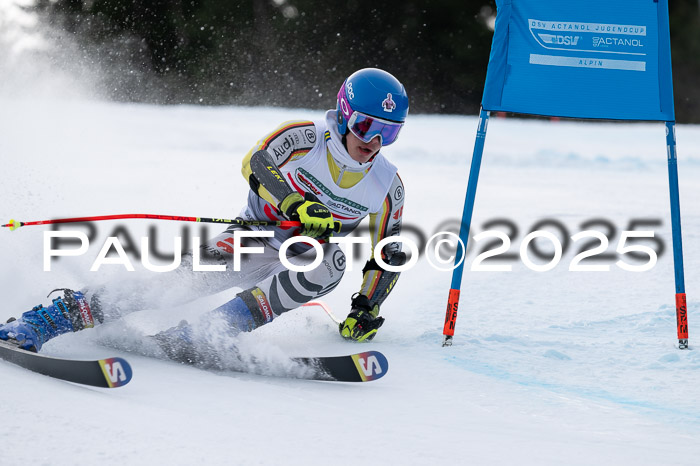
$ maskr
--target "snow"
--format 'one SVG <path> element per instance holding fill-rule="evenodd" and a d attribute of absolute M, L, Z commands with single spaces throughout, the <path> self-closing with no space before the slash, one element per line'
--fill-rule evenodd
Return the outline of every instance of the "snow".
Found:
<path fill-rule="evenodd" d="M 340 341 L 333 324 L 319 308 L 298 309 L 247 336 L 244 342 L 258 354 L 331 355 L 372 348 L 389 358 L 390 372 L 379 381 L 358 385 L 304 381 L 237 373 L 212 373 L 105 347 L 128 327 L 112 324 L 59 338 L 45 345 L 45 354 L 87 358 L 121 356 L 132 362 L 135 377 L 127 387 L 106 391 L 52 380 L 1 361 L 0 389 L 7 420 L 0 428 L 2 438 L 16 453 L 32 447 L 37 464 L 101 463 L 105 464 L 188 463 L 201 460 L 247 464 L 397 463 L 422 464 L 443 461 L 501 464 L 605 463 L 632 464 L 694 464 L 700 449 L 700 408 L 697 403 L 700 358 L 693 348 L 693 324 L 699 317 L 697 297 L 700 213 L 698 206 L 700 127 L 678 126 L 680 178 L 691 344 L 689 352 L 676 349 L 673 273 L 663 125 L 574 123 L 491 119 L 474 218 L 475 232 L 489 219 L 507 218 L 519 227 L 510 250 L 515 253 L 529 228 L 542 217 L 560 220 L 572 236 L 587 219 L 606 218 L 622 231 L 632 218 L 662 219 L 664 225 L 653 228 L 667 248 L 650 272 L 626 272 L 608 260 L 609 272 L 569 272 L 573 245 L 554 269 L 540 274 L 511 259 L 512 272 L 471 272 L 475 250 L 468 255 L 454 347 L 440 347 L 444 311 L 451 273 L 435 271 L 424 258 L 403 275 L 382 311 L 387 320 L 374 342 L 363 346 Z M 314 116 L 308 109 L 161 107 L 82 101 L 32 101 L 5 99 L 0 116 L 4 177 L 0 218 L 22 220 L 132 212 L 221 217 L 235 217 L 248 188 L 238 169 L 242 156 L 258 137 L 283 120 Z M 385 152 L 398 166 L 408 192 L 404 221 L 431 235 L 442 221 L 460 216 L 476 123 L 476 117 L 412 115 L 399 141 Z M 79 287 L 98 279 L 129 276 L 121 265 L 105 265 L 96 275 L 88 270 L 115 224 L 102 223 L 85 257 L 59 259 L 48 273 L 43 271 L 42 234 L 48 227 L 26 227 L 15 232 L 3 231 L 0 254 L 6 266 L 0 272 L 5 291 L 0 319 L 28 310 L 56 286 Z M 177 323 L 179 313 L 210 308 L 226 300 L 233 291 L 174 310 L 138 312 L 125 318 L 129 327 L 153 332 Z M 338 289 L 325 300 L 341 315 L 359 284 L 363 253 Z M 156 233 L 164 251 L 183 226 L 160 223 Z M 135 239 L 145 233 L 145 221 L 124 222 Z M 619 233 L 607 249 L 614 251 Z"/>
<path fill-rule="evenodd" d="M 680 188 L 691 349 L 677 350 L 666 151 L 664 125 L 504 119 L 493 117 L 489 125 L 471 235 L 484 231 L 489 220 L 507 220 L 518 232 L 495 225 L 510 236 L 513 259 L 486 263 L 513 267 L 509 272 L 472 271 L 472 263 L 489 239 L 469 247 L 453 347 L 441 348 L 444 313 L 452 273 L 434 270 L 422 256 L 414 268 L 404 273 L 381 311 L 387 320 L 372 343 L 360 345 L 341 340 L 333 323 L 319 308 L 300 308 L 239 339 L 243 349 L 284 369 L 283 356 L 341 355 L 368 349 L 384 352 L 391 368 L 383 379 L 363 384 L 317 382 L 251 374 L 210 372 L 151 358 L 133 334 L 156 332 L 227 301 L 235 289 L 173 308 L 139 310 L 119 321 L 52 340 L 43 349 L 44 354 L 89 359 L 121 356 L 131 362 L 135 377 L 127 386 L 107 391 L 49 379 L 0 360 L 0 394 L 5 422 L 0 423 L 4 465 L 22 457 L 38 465 L 106 464 L 393 464 L 548 464 L 695 465 L 700 451 L 700 358 L 694 345 L 700 313 L 698 296 L 700 244 L 700 127 L 680 124 L 678 130 Z M 323 112 L 299 109 L 133 105 L 74 98 L 82 93 L 69 74 L 25 80 L 9 63 L 44 71 L 44 66 L 14 57 L 0 70 L 7 87 L 0 89 L 0 220 L 27 220 L 126 213 L 144 213 L 233 218 L 243 205 L 248 187 L 239 170 L 241 159 L 256 140 L 284 120 L 317 117 Z M 411 115 L 399 141 L 384 152 L 399 168 L 406 190 L 405 236 L 415 241 L 456 225 L 462 211 L 477 120 L 472 116 Z M 147 233 L 158 240 L 158 251 L 171 252 L 173 236 L 215 234 L 217 227 L 133 220 L 97 223 L 87 254 L 53 261 L 51 272 L 43 271 L 43 226 L 0 231 L 1 321 L 47 302 L 46 293 L 57 287 L 77 288 L 104 280 L 119 288 L 125 278 L 153 277 L 135 260 L 136 273 L 114 264 L 88 271 L 106 238 L 123 224 L 135 244 Z M 652 269 L 645 272 L 628 272 L 615 264 L 619 257 L 595 263 L 609 266 L 609 272 L 573 272 L 568 268 L 584 241 L 570 243 L 558 265 L 548 272 L 534 272 L 517 257 L 522 239 L 543 218 L 559 222 L 571 236 L 585 229 L 597 229 L 608 235 L 611 254 L 632 219 L 661 221 L 651 228 L 665 249 Z M 366 249 L 338 288 L 324 299 L 340 316 L 347 312 L 351 294 L 359 288 Z M 0 42 L 29 45 L 5 35 Z M 32 29 L 26 18 L 13 30 Z M 143 354 L 112 348 L 129 346 Z"/>

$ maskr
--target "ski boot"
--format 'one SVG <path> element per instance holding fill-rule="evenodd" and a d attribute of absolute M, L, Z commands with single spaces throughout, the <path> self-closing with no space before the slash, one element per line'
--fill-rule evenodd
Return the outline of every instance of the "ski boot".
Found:
<path fill-rule="evenodd" d="M 94 327 L 96 316 L 101 323 L 101 314 L 92 310 L 83 292 L 66 289 L 55 289 L 47 297 L 56 291 L 64 291 L 64 296 L 52 299 L 52 304 L 47 307 L 39 305 L 26 312 L 18 319 L 10 318 L 6 324 L 0 326 L 0 339 L 13 343 L 23 350 L 38 352 L 44 344 L 51 339 L 65 333 L 73 332 L 88 328 Z"/>
<path fill-rule="evenodd" d="M 193 328 L 186 320 L 183 320 L 176 326 L 158 333 L 152 337 L 169 359 L 186 364 L 198 366 L 204 365 L 205 359 L 202 350 L 202 344 L 196 341 Z"/>
<path fill-rule="evenodd" d="M 252 312 L 240 296 L 243 292 L 235 298 L 210 312 L 194 327 L 184 320 L 176 326 L 152 336 L 169 359 L 186 364 L 207 368 L 213 368 L 222 367 L 222 361 L 218 351 L 222 350 L 217 343 L 222 333 L 227 336 L 234 336 L 239 333 L 251 331 L 258 326 Z M 212 322 L 211 318 L 222 319 L 226 325 L 223 333 L 221 326 L 216 327 L 216 320 Z"/>

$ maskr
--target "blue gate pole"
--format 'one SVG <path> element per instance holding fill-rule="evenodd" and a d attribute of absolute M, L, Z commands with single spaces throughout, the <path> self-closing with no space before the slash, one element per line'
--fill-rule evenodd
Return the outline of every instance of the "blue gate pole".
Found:
<path fill-rule="evenodd" d="M 463 250 L 458 244 L 455 258 L 453 274 L 448 299 L 445 322 L 443 330 L 443 346 L 451 346 L 453 339 L 458 307 L 465 257 L 474 205 L 477 186 L 489 117 L 489 112 L 481 108 L 469 177 L 459 236 L 464 246 Z"/>
<path fill-rule="evenodd" d="M 688 331 L 687 308 L 684 279 L 682 244 L 680 207 L 677 161 L 675 121 L 666 121 L 666 133 L 668 164 L 669 186 L 670 197 L 674 266 L 675 276 L 677 330 L 679 349 L 688 349 Z"/>

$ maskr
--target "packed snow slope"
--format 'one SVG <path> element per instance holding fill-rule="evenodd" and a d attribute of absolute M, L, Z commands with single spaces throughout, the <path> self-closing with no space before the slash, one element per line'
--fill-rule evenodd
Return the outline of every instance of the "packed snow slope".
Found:
<path fill-rule="evenodd" d="M 242 347 L 258 357 L 279 363 L 285 356 L 339 355 L 370 349 L 385 353 L 391 367 L 383 380 L 362 384 L 315 382 L 252 374 L 209 372 L 139 355 L 136 332 L 156 332 L 227 301 L 237 289 L 168 309 L 139 310 L 120 321 L 53 340 L 42 349 L 45 354 L 87 359 L 120 356 L 132 362 L 135 377 L 128 386 L 108 391 L 57 381 L 0 361 L 2 465 L 21 460 L 36 465 L 103 464 L 453 464 L 694 465 L 700 456 L 700 356 L 696 348 L 700 318 L 700 127 L 678 126 L 680 187 L 691 349 L 677 350 L 666 151 L 663 125 L 560 122 L 491 118 L 473 220 L 472 235 L 494 228 L 511 238 L 505 258 L 484 260 L 482 266 L 510 266 L 510 271 L 472 271 L 476 257 L 493 238 L 472 242 L 466 263 L 454 347 L 441 348 L 444 314 L 451 273 L 433 269 L 423 253 L 414 268 L 405 272 L 381 310 L 387 321 L 371 344 L 342 342 L 333 323 L 318 308 L 298 309 L 239 339 Z M 90 102 L 6 99 L 0 104 L 0 220 L 28 221 L 64 217 L 135 213 L 234 218 L 242 207 L 249 187 L 240 174 L 241 159 L 258 138 L 285 120 L 321 116 L 321 112 L 294 109 L 169 107 Z M 157 239 L 159 252 L 173 252 L 173 237 L 214 235 L 218 227 L 144 221 L 96 223 L 87 254 L 57 259 L 44 271 L 43 235 L 51 227 L 39 226 L 0 231 L 1 320 L 17 315 L 46 300 L 51 289 L 107 282 L 116 288 L 127 278 L 150 279 L 135 255 L 142 235 Z M 405 237 L 416 241 L 454 227 L 462 211 L 477 120 L 474 116 L 411 116 L 398 142 L 384 152 L 398 167 L 406 188 Z M 552 232 L 566 247 L 560 262 L 548 272 L 535 271 L 518 256 L 524 237 L 536 228 Z M 649 261 L 615 253 L 624 230 L 652 230 L 656 237 L 638 242 L 657 251 L 658 261 L 644 273 L 622 270 L 617 260 L 641 267 Z M 368 251 L 362 250 L 340 286 L 325 299 L 339 316 L 346 313 Z M 109 235 L 121 238 L 137 270 L 128 273 L 122 265 L 105 264 L 96 273 L 89 270 Z M 580 263 L 610 270 L 569 271 L 575 255 L 601 243 L 570 239 L 583 230 L 598 230 L 609 239 L 604 256 Z M 536 258 L 533 248 L 551 256 L 552 243 L 542 238 L 528 247 L 529 258 L 540 266 L 549 260 Z M 136 345 L 134 354 L 110 347 Z"/>

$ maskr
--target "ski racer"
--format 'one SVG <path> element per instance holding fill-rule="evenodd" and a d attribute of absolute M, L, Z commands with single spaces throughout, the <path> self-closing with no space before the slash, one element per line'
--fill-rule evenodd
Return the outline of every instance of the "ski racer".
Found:
<path fill-rule="evenodd" d="M 239 216 L 245 220 L 293 220 L 301 222 L 302 227 L 288 230 L 266 226 L 245 227 L 234 225 L 204 244 L 201 250 L 186 254 L 179 268 L 158 284 L 89 288 L 79 291 L 65 289 L 46 306 L 39 305 L 0 326 L 0 339 L 9 341 L 26 350 L 39 351 L 44 343 L 54 337 L 116 319 L 133 310 L 172 305 L 206 294 L 212 294 L 235 286 L 243 289 L 235 298 L 210 313 L 238 331 L 249 331 L 268 323 L 281 314 L 327 294 L 339 284 L 345 269 L 345 254 L 328 238 L 348 235 L 369 215 L 372 254 L 363 269 L 363 280 L 360 290 L 352 296 L 349 314 L 339 326 L 340 335 L 347 340 L 371 341 L 385 320 L 379 316 L 380 307 L 394 286 L 399 273 L 383 270 L 374 259 L 374 248 L 381 239 L 400 234 L 404 199 L 404 188 L 395 166 L 384 157 L 380 149 L 395 142 L 407 116 L 409 104 L 405 88 L 394 76 L 380 69 L 366 68 L 355 72 L 346 79 L 338 91 L 336 108 L 317 121 L 288 121 L 262 138 L 243 159 L 242 173 L 250 188 L 247 204 Z M 279 260 L 279 248 L 286 239 L 298 234 L 316 239 L 322 245 L 322 264 L 310 271 L 296 272 L 285 267 Z M 191 326 L 184 321 L 179 325 L 156 335 L 156 340 L 171 359 L 191 359 L 191 346 L 195 343 Z M 233 270 L 234 231 L 273 231 L 274 237 L 246 237 L 239 246 L 263 248 L 261 254 L 242 254 L 240 271 Z M 288 260 L 295 265 L 307 265 L 316 258 L 316 250 L 306 243 L 296 242 L 287 251 Z M 398 241 L 382 247 L 381 256 L 390 265 L 401 265 L 406 261 Z M 192 271 L 194 252 L 209 266 L 226 266 L 225 271 L 209 272 Z"/>

